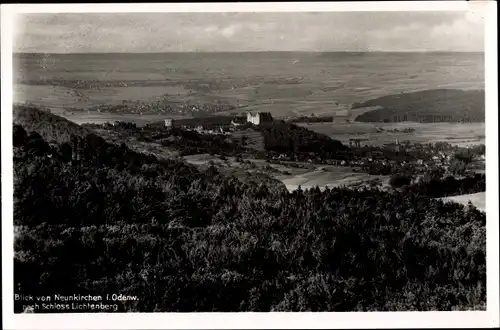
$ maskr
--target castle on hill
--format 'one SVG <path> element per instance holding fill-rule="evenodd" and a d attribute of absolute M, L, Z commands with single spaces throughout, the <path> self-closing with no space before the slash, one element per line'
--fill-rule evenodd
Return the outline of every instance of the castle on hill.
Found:
<path fill-rule="evenodd" d="M 247 112 L 247 122 L 255 125 L 259 125 L 263 123 L 272 122 L 273 118 L 270 112 L 261 112 L 253 114 L 249 112 Z"/>

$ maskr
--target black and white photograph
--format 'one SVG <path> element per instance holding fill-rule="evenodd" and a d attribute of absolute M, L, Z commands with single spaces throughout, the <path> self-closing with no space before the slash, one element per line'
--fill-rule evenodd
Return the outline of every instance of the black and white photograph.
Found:
<path fill-rule="evenodd" d="M 498 326 L 498 254 L 498 110 L 496 56 L 487 45 L 496 41 L 496 2 L 443 2 L 403 7 L 404 3 L 382 3 L 377 7 L 365 3 L 323 4 L 331 10 L 307 9 L 307 3 L 280 3 L 277 10 L 259 4 L 211 4 L 205 12 L 194 4 L 170 4 L 137 10 L 116 3 L 101 11 L 82 4 L 66 5 L 63 10 L 36 10 L 37 5 L 24 6 L 9 17 L 13 31 L 2 30 L 2 42 L 9 42 L 8 55 L 2 43 L 2 97 L 8 96 L 8 103 L 2 102 L 2 238 L 10 236 L 2 254 L 13 275 L 2 298 L 13 317 L 27 317 L 37 327 L 36 314 L 110 315 L 119 319 L 133 313 L 200 315 L 215 313 L 250 315 L 242 326 L 253 326 L 260 314 L 298 317 L 306 312 L 325 312 L 334 319 L 336 312 L 481 312 L 477 321 Z M 494 15 L 495 41 L 487 26 L 487 15 Z M 350 313 L 352 320 L 366 314 Z M 207 320 L 203 326 L 217 328 Z"/>

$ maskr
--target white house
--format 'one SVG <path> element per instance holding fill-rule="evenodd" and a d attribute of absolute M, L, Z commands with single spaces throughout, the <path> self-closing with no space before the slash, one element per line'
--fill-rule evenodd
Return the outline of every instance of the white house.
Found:
<path fill-rule="evenodd" d="M 169 128 L 173 127 L 174 121 L 173 123 L 173 119 L 165 119 L 165 127 Z"/>

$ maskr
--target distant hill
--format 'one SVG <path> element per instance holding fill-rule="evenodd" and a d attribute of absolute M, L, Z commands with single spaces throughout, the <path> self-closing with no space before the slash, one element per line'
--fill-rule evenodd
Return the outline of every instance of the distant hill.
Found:
<path fill-rule="evenodd" d="M 22 125 L 27 132 L 37 131 L 47 142 L 63 143 L 71 141 L 71 135 L 82 137 L 84 137 L 92 132 L 79 125 L 64 118 L 51 113 L 49 110 L 43 110 L 37 107 L 22 105 L 13 105 L 13 124 Z"/>
<path fill-rule="evenodd" d="M 71 152 L 81 154 L 79 158 L 90 164 L 118 169 L 137 169 L 144 165 L 155 166 L 159 165 L 170 174 L 176 173 L 184 184 L 194 178 L 213 180 L 214 174 L 206 175 L 199 171 L 197 167 L 175 159 L 162 159 L 131 150 L 125 144 L 117 145 L 107 142 L 93 131 L 52 113 L 48 110 L 26 105 L 13 105 L 13 125 L 19 125 L 28 133 L 35 132 L 39 134 L 45 142 L 58 145 L 68 142 L 74 148 Z M 255 180 L 267 186 L 277 189 L 285 187 L 281 182 L 263 174 L 257 177 L 253 174 Z M 213 124 L 211 118 L 200 118 L 203 123 Z M 76 146 L 73 138 L 77 137 L 78 142 Z M 220 121 L 229 119 L 215 117 Z M 223 175 L 222 180 L 227 176 Z"/>
<path fill-rule="evenodd" d="M 435 89 L 416 92 L 397 94 L 385 96 L 374 99 L 361 103 L 356 103 L 351 107 L 355 109 L 378 106 L 379 108 L 363 113 L 356 117 L 355 121 L 366 122 L 399 122 L 403 121 L 430 122 L 457 122 L 461 121 L 480 122 L 485 122 L 485 97 L 484 90 L 466 90 L 444 89 Z"/>

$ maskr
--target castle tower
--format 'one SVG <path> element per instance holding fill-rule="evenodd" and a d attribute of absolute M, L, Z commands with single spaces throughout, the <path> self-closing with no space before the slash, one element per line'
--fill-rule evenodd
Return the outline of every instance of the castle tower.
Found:
<path fill-rule="evenodd" d="M 165 127 L 168 128 L 172 128 L 173 126 L 173 119 L 165 119 Z"/>
<path fill-rule="evenodd" d="M 265 113 L 261 112 L 254 114 L 247 112 L 247 122 L 251 123 L 255 125 L 260 125 L 261 123 L 268 122 L 272 122 L 273 120 L 272 116 L 269 112 Z"/>

